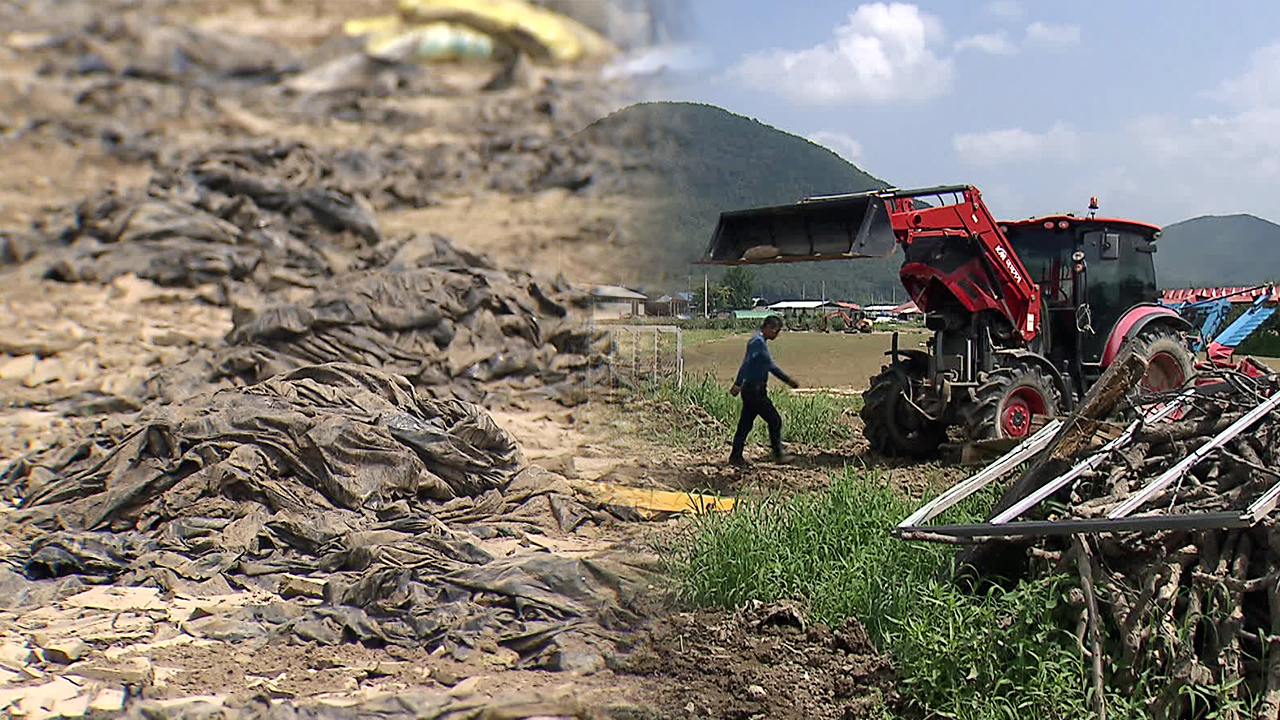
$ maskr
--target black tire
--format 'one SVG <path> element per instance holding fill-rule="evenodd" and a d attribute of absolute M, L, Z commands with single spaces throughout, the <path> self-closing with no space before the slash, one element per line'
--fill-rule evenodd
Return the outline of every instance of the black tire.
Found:
<path fill-rule="evenodd" d="M 907 401 L 903 391 L 908 390 L 906 378 L 911 372 L 907 364 L 887 368 L 872 379 L 870 388 L 863 394 L 864 404 L 859 414 L 864 424 L 863 433 L 870 444 L 872 451 L 887 457 L 901 457 L 917 459 L 928 459 L 936 456 L 940 445 L 946 440 L 946 424 L 926 418 Z"/>
<path fill-rule="evenodd" d="M 974 391 L 973 399 L 965 403 L 961 410 L 961 421 L 966 438 L 972 441 L 1006 438 L 1022 438 L 1031 435 L 1030 422 L 1036 414 L 1058 414 L 1062 406 L 1062 398 L 1054 380 L 1047 371 L 1032 362 L 993 369 Z"/>
<path fill-rule="evenodd" d="M 1148 363 L 1148 369 L 1140 384 L 1140 390 L 1146 392 L 1157 392 L 1181 388 L 1195 373 L 1195 359 L 1182 334 L 1167 326 L 1147 327 L 1129 341 L 1130 346 Z M 1126 351 L 1122 347 L 1121 354 Z"/>

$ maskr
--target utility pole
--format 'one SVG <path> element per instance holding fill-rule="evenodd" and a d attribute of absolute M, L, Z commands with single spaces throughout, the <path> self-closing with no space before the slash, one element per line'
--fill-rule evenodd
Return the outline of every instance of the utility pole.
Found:
<path fill-rule="evenodd" d="M 821 299 L 823 303 L 825 303 L 827 298 L 825 291 L 825 280 L 826 279 L 822 280 L 822 295 Z"/>
<path fill-rule="evenodd" d="M 709 284 L 708 275 L 704 273 L 704 319 L 709 318 Z"/>

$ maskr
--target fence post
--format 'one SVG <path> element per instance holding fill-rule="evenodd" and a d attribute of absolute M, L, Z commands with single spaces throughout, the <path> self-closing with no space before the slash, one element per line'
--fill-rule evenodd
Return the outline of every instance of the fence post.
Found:
<path fill-rule="evenodd" d="M 676 332 L 676 347 L 677 385 L 678 389 L 683 387 L 683 368 L 684 370 L 683 355 L 682 328 L 677 325 Z"/>
<path fill-rule="evenodd" d="M 653 380 L 656 385 L 659 379 L 659 361 L 660 345 L 659 341 L 660 337 L 660 333 L 658 326 L 654 326 L 653 335 L 654 350 L 653 359 Z"/>

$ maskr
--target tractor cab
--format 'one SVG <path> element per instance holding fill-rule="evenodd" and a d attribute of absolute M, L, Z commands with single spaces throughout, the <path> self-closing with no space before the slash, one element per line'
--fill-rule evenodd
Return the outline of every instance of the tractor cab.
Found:
<path fill-rule="evenodd" d="M 1042 351 L 1055 366 L 1076 377 L 1097 375 L 1113 328 L 1128 311 L 1138 305 L 1156 303 L 1158 294 L 1153 257 L 1159 227 L 1129 220 L 1061 215 L 1004 223 L 1000 226 L 1040 289 L 1045 309 L 1046 336 Z"/>

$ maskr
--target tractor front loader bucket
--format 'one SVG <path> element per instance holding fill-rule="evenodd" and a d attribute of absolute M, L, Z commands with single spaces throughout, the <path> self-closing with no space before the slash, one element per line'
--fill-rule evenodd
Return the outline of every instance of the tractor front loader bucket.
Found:
<path fill-rule="evenodd" d="M 894 252 L 896 240 L 885 199 L 875 192 L 870 192 L 803 200 L 794 204 L 748 209 L 722 213 L 708 248 L 698 263 L 726 265 L 885 257 Z"/>

